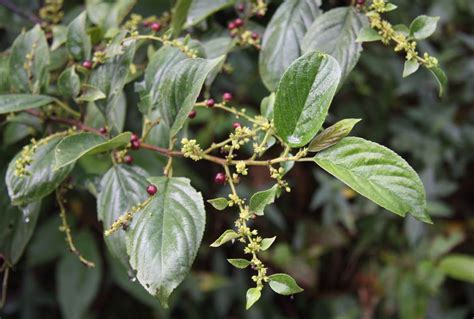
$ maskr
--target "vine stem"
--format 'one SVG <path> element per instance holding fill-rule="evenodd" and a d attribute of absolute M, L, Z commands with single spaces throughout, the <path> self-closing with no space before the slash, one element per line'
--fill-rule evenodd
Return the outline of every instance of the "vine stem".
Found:
<path fill-rule="evenodd" d="M 11 269 L 7 266 L 4 271 L 4 276 L 2 284 L 2 296 L 0 302 L 0 309 L 2 309 L 4 307 L 6 300 L 8 286 L 9 270 Z"/>

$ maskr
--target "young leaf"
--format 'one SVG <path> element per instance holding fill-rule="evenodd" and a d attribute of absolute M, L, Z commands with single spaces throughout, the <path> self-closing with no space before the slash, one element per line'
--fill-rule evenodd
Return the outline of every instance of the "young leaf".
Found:
<path fill-rule="evenodd" d="M 295 280 L 290 276 L 286 274 L 282 273 L 277 273 L 269 276 L 269 284 L 272 290 L 279 294 L 284 295 L 292 295 L 303 291 L 303 288 L 299 287 Z"/>
<path fill-rule="evenodd" d="M 414 19 L 410 25 L 410 36 L 417 40 L 425 39 L 432 35 L 435 32 L 439 18 L 440 17 L 430 17 L 425 15 L 421 15 Z"/>
<path fill-rule="evenodd" d="M 265 238 L 261 241 L 260 246 L 261 244 L 261 248 L 259 248 L 263 251 L 266 251 L 267 249 L 271 247 L 271 246 L 274 242 L 276 238 L 276 236 L 269 238 Z"/>
<path fill-rule="evenodd" d="M 108 31 L 112 31 L 117 29 L 122 21 L 128 14 L 136 3 L 136 0 L 120 0 L 112 2 L 105 1 L 99 0 L 86 0 L 86 9 L 88 17 L 91 21 L 93 23 L 99 27 L 104 34 Z"/>
<path fill-rule="evenodd" d="M 154 177 L 149 179 L 149 183 L 157 186 L 158 192 L 154 195 L 149 204 L 136 214 L 127 233 L 127 250 L 130 256 L 130 264 L 136 271 L 138 281 L 142 284 L 149 293 L 157 297 L 165 307 L 170 294 L 182 281 L 188 273 L 195 258 L 202 239 L 205 223 L 205 216 L 204 205 L 201 193 L 197 192 L 190 184 L 189 180 L 185 178 Z"/>
<path fill-rule="evenodd" d="M 190 5 L 185 22 L 185 27 L 187 28 L 193 26 L 197 24 L 216 12 L 231 6 L 236 3 L 236 0 L 193 0 Z"/>
<path fill-rule="evenodd" d="M 41 95 L 19 94 L 2 94 L 0 97 L 0 114 L 2 114 L 21 111 L 33 108 L 37 108 L 54 102 L 54 98 L 49 96 Z"/>
<path fill-rule="evenodd" d="M 246 308 L 247 310 L 251 308 L 260 298 L 261 297 L 261 293 L 260 289 L 256 288 L 251 288 L 247 290 L 246 297 Z"/>
<path fill-rule="evenodd" d="M 420 65 L 419 64 L 416 60 L 406 60 L 404 64 L 403 75 L 404 78 L 409 76 L 414 73 L 418 70 Z"/>
<path fill-rule="evenodd" d="M 368 24 L 367 19 L 364 14 L 360 13 L 353 7 L 340 7 L 328 11 L 316 19 L 309 28 L 302 42 L 302 49 L 304 53 L 315 50 L 331 55 L 337 60 L 340 66 L 342 74 L 344 80 L 357 63 L 363 47 L 356 40 L 362 28 Z"/>
<path fill-rule="evenodd" d="M 224 210 L 228 205 L 228 200 L 224 198 L 220 197 L 222 198 L 218 198 L 207 200 L 208 203 L 212 205 L 215 209 L 220 210 Z"/>
<path fill-rule="evenodd" d="M 60 77 L 58 79 L 58 89 L 61 94 L 62 95 L 67 98 L 75 98 L 80 92 L 80 87 L 81 85 L 79 76 L 76 74 L 74 66 L 71 66 L 61 73 Z"/>
<path fill-rule="evenodd" d="M 275 127 L 279 135 L 292 147 L 299 147 L 307 144 L 320 129 L 327 115 L 328 110 L 333 98 L 339 83 L 341 72 L 337 62 L 332 56 L 317 52 L 309 52 L 293 62 L 283 76 L 281 80 L 276 94 L 274 114 Z"/>
<path fill-rule="evenodd" d="M 439 264 L 439 268 L 446 274 L 451 277 L 455 279 L 467 282 L 474 283 L 474 258 L 472 255 L 454 254 L 449 254 L 442 259 Z"/>
<path fill-rule="evenodd" d="M 335 144 L 345 137 L 351 132 L 353 128 L 361 119 L 344 119 L 327 128 L 320 133 L 313 139 L 309 145 L 308 150 L 311 152 L 318 152 L 331 146 Z"/>
<path fill-rule="evenodd" d="M 272 120 L 274 116 L 275 93 L 271 93 L 270 95 L 266 97 L 261 101 L 260 110 L 261 115 L 268 119 L 268 120 Z"/>
<path fill-rule="evenodd" d="M 63 318 L 83 318 L 86 314 L 89 307 L 92 303 L 99 289 L 102 271 L 102 264 L 101 259 L 97 245 L 92 235 L 88 232 L 84 232 L 75 237 L 75 241 L 79 251 L 87 258 L 94 262 L 95 267 L 91 268 L 85 267 L 74 254 L 68 252 L 64 254 L 59 262 L 56 273 L 57 297 L 59 301 L 61 311 Z"/>
<path fill-rule="evenodd" d="M 409 166 L 407 162 L 398 155 L 384 146 L 357 137 L 346 137 L 335 145 L 317 154 L 314 159 L 318 165 L 362 195 L 388 210 L 403 217 L 409 213 L 421 221 L 431 224 L 431 220 L 426 211 L 426 204 L 425 191 L 422 183 L 415 171 Z"/>
<path fill-rule="evenodd" d="M 130 132 L 123 133 L 110 139 L 107 139 L 103 136 L 88 132 L 82 132 L 77 134 L 66 137 L 56 146 L 55 153 L 56 162 L 54 170 L 56 170 L 74 163 L 83 156 L 88 155 L 96 154 L 108 151 L 128 144 L 130 140 L 131 134 Z"/>
<path fill-rule="evenodd" d="M 206 78 L 210 71 L 222 61 L 223 57 L 210 60 L 200 58 L 183 60 L 171 68 L 164 76 L 158 88 L 159 102 L 159 109 L 163 120 L 170 128 L 170 137 L 174 137 L 182 127 L 187 118 L 189 113 L 193 108 Z"/>
<path fill-rule="evenodd" d="M 227 259 L 228 262 L 235 267 L 240 269 L 244 269 L 250 265 L 252 263 L 248 260 L 244 259 Z"/>
<path fill-rule="evenodd" d="M 26 167 L 30 175 L 22 176 L 15 176 L 16 160 L 21 157 L 21 151 L 16 155 L 9 164 L 6 177 L 6 182 L 10 199 L 14 205 L 23 205 L 37 201 L 48 195 L 54 191 L 69 174 L 73 170 L 73 165 L 69 165 L 57 170 L 53 169 L 55 161 L 54 150 L 58 143 L 61 141 L 62 137 L 53 137 L 45 144 L 40 145 L 34 153 L 31 160 L 31 164 Z"/>
<path fill-rule="evenodd" d="M 48 44 L 44 33 L 40 26 L 36 25 L 33 29 L 25 33 L 20 34 L 14 42 L 11 50 L 9 78 L 10 76 L 10 84 L 18 93 L 29 93 L 38 94 L 46 87 L 49 81 L 48 65 L 50 62 L 50 58 Z M 27 59 L 28 54 L 32 57 L 31 61 Z M 28 68 L 24 67 L 28 64 Z"/>
<path fill-rule="evenodd" d="M 233 230 L 231 229 L 229 229 L 222 233 L 218 239 L 213 242 L 210 246 L 213 247 L 218 247 L 232 240 L 236 239 L 240 237 L 240 235 Z"/>
<path fill-rule="evenodd" d="M 67 40 L 67 27 L 63 25 L 53 25 L 52 28 L 53 38 L 53 42 L 51 46 L 51 51 L 54 51 L 63 45 Z"/>
<path fill-rule="evenodd" d="M 274 185 L 273 187 L 267 190 L 258 192 L 251 196 L 249 207 L 251 212 L 255 214 L 260 216 L 264 214 L 264 210 L 266 206 L 274 202 L 276 196 L 278 191 L 278 185 Z"/>
<path fill-rule="evenodd" d="M 364 26 L 360 31 L 356 40 L 356 42 L 370 42 L 382 40 L 382 37 L 376 30 L 369 26 Z"/>
<path fill-rule="evenodd" d="M 146 172 L 139 168 L 126 165 L 113 165 L 101 180 L 100 187 L 100 191 L 97 198 L 97 207 L 98 217 L 103 223 L 103 228 L 107 229 L 123 214 L 128 211 L 135 205 L 144 201 L 148 195 L 145 191 L 148 184 L 146 178 L 148 177 Z M 108 248 L 113 255 L 127 268 L 129 267 L 129 258 L 126 249 L 126 235 L 124 231 L 119 231 L 104 238 Z"/>
<path fill-rule="evenodd" d="M 91 40 L 89 36 L 86 31 L 86 12 L 83 12 L 73 20 L 69 25 L 67 29 L 67 35 L 66 46 L 69 52 L 73 58 L 77 61 L 89 60 L 91 51 Z"/>
<path fill-rule="evenodd" d="M 193 1 L 191 0 L 177 0 L 175 7 L 173 9 L 173 14 L 171 22 L 171 29 L 174 37 L 178 37 L 182 30 L 183 26 L 186 21 L 187 16 L 190 8 Z"/>
<path fill-rule="evenodd" d="M 434 67 L 429 69 L 437 81 L 437 82 L 439 86 L 439 96 L 442 97 L 447 87 L 447 77 L 444 71 L 439 67 Z"/>
<path fill-rule="evenodd" d="M 261 52 L 259 58 L 259 69 L 262 80 L 266 87 L 271 91 L 275 91 L 282 76 L 291 63 L 301 55 L 301 51 L 300 44 L 308 28 L 321 12 L 319 8 L 321 4 L 321 0 L 287 0 L 281 4 L 269 23 L 263 36 Z"/>
<path fill-rule="evenodd" d="M 104 99 L 107 97 L 106 94 L 99 89 L 95 87 L 87 85 L 87 90 L 80 96 L 77 99 L 78 102 L 92 102 Z"/>

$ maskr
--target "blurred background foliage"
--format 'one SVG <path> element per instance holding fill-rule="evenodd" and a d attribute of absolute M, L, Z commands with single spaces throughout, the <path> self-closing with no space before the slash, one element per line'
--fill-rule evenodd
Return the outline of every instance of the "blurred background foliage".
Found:
<path fill-rule="evenodd" d="M 422 49 L 438 57 L 449 78 L 449 91 L 443 99 L 438 98 L 436 85 L 428 72 L 423 71 L 402 80 L 403 58 L 379 44 L 365 44 L 361 60 L 336 97 L 330 111 L 329 124 L 348 117 L 363 119 L 353 134 L 388 146 L 405 157 L 421 176 L 427 191 L 429 211 L 435 225 L 423 224 L 411 218 L 402 219 L 369 202 L 309 163 L 295 166 L 288 176 L 293 192 L 282 197 L 256 225 L 264 236 L 278 236 L 277 243 L 263 256 L 272 271 L 283 271 L 291 274 L 306 291 L 290 298 L 264 291 L 261 301 L 249 311 L 244 310 L 245 294 L 250 275 L 229 265 L 225 258 L 241 258 L 240 247 L 209 248 L 209 244 L 235 219 L 231 211 L 216 212 L 209 205 L 205 238 L 192 272 L 171 299 L 170 309 L 165 310 L 108 255 L 102 237 L 101 226 L 96 217 L 94 186 L 108 166 L 98 157 L 82 160 L 72 179 L 82 187 L 75 191 L 70 201 L 70 213 L 79 247 L 99 265 L 93 270 L 84 269 L 67 250 L 59 226 L 58 210 L 53 201 L 45 200 L 37 229 L 22 259 L 10 274 L 8 301 L 1 318 L 61 318 L 59 302 L 70 305 L 64 315 L 69 318 L 309 318 L 367 319 L 372 318 L 408 318 L 457 319 L 472 318 L 474 314 L 474 284 L 448 277 L 438 265 L 449 254 L 474 254 L 474 0 L 396 0 L 399 9 L 387 15 L 392 22 L 409 24 L 417 15 L 424 14 L 441 17 L 438 30 L 428 41 L 420 43 Z M 219 75 L 209 92 L 214 98 L 226 91 L 232 92 L 239 106 L 258 113 L 260 100 L 268 94 L 258 75 L 258 53 L 253 47 L 230 53 L 228 61 L 235 72 Z M 234 120 L 219 112 L 201 110 L 187 133 L 205 145 L 226 135 Z M 193 164 L 182 159 L 175 174 L 189 176 L 206 199 L 224 195 L 224 190 L 212 183 L 212 178 L 219 168 L 207 163 Z M 11 144 L 37 134 L 37 123 L 21 124 L 2 120 L 0 128 L 1 147 L 0 165 L 5 166 L 20 148 Z M 21 29 L 32 26 L 28 21 L 0 6 L 0 44 L 2 51 L 8 48 Z M 139 131 L 138 97 L 130 84 L 126 91 L 126 130 Z M 266 172 L 255 167 L 240 186 L 241 192 L 264 189 L 271 183 Z M 159 15 L 170 8 L 170 0 L 140 0 L 133 11 L 145 15 Z M 137 162 L 152 174 L 162 174 L 163 157 L 139 150 L 134 156 Z M 224 34 L 225 23 L 236 16 L 235 10 L 230 9 L 218 13 L 208 25 L 212 32 Z M 82 1 L 66 0 L 64 21 L 69 21 L 85 7 Z M 40 1 L 14 0 L 15 4 L 27 12 L 35 12 L 41 5 Z M 279 2 L 272 0 L 268 16 L 254 21 L 256 31 L 267 23 Z M 195 34 L 209 51 L 206 33 L 198 30 Z M 325 8 L 348 4 L 344 1 L 324 1 Z M 52 65 L 61 58 L 58 53 L 52 55 Z M 473 269 L 463 269 L 472 277 Z"/>

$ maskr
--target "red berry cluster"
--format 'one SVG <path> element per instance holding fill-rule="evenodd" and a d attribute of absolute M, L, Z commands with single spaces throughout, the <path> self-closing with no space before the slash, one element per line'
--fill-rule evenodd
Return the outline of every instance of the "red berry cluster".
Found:
<path fill-rule="evenodd" d="M 133 133 L 131 136 L 130 142 L 131 144 L 131 149 L 136 150 L 138 150 L 140 148 L 141 144 L 141 142 L 137 134 Z"/>
<path fill-rule="evenodd" d="M 232 31 L 239 28 L 244 26 L 244 21 L 240 18 L 238 18 L 228 23 L 228 27 L 229 31 Z"/>
<path fill-rule="evenodd" d="M 148 21 L 144 21 L 143 24 L 144 27 L 149 28 L 155 33 L 160 31 L 162 26 L 161 23 L 157 22 Z"/>

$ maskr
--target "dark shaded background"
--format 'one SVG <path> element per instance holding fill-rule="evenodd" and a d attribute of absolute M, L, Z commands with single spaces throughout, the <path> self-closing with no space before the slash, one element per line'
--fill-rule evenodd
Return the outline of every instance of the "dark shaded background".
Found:
<path fill-rule="evenodd" d="M 226 258 L 240 258 L 242 248 L 238 244 L 210 250 L 209 244 L 234 222 L 233 211 L 217 212 L 208 207 L 208 218 L 204 241 L 191 274 L 172 297 L 170 310 L 166 311 L 110 261 L 101 237 L 101 225 L 97 222 L 94 197 L 84 189 L 73 192 L 69 205 L 76 231 L 91 230 L 99 246 L 104 264 L 101 271 L 101 283 L 87 318 L 351 318 L 418 318 L 451 319 L 471 318 L 474 314 L 474 285 L 442 277 L 430 268 L 444 252 L 474 253 L 474 2 L 470 0 L 446 0 L 424 1 L 401 0 L 393 2 L 400 8 L 388 16 L 392 22 L 409 24 L 417 15 L 426 14 L 441 17 L 438 30 L 430 40 L 420 43 L 420 48 L 438 57 L 449 78 L 449 90 L 444 98 L 438 99 L 436 83 L 424 69 L 407 79 L 402 79 L 403 58 L 380 44 L 366 44 L 360 62 L 337 96 L 331 108 L 328 123 L 349 117 L 364 119 L 352 133 L 388 146 L 403 156 L 420 174 L 425 185 L 434 226 L 424 225 L 410 218 L 402 219 L 380 208 L 349 190 L 341 183 L 310 164 L 298 164 L 288 176 L 293 191 L 270 208 L 265 218 L 258 218 L 255 226 L 265 237 L 277 235 L 277 241 L 263 257 L 273 271 L 283 271 L 293 275 L 306 291 L 292 298 L 279 296 L 265 288 L 262 300 L 249 311 L 244 311 L 245 291 L 251 285 L 250 272 L 235 269 L 226 262 Z M 60 221 L 53 200 L 46 200 L 37 230 L 23 258 L 11 274 L 8 301 L 2 318 L 60 318 L 56 292 L 56 271 L 59 257 L 66 248 L 61 233 L 55 230 Z M 258 52 L 252 48 L 230 54 L 229 62 L 238 72 L 219 76 L 211 91 L 215 97 L 228 90 L 236 96 L 236 104 L 258 111 L 260 100 L 268 94 L 258 76 Z M 225 136 L 234 120 L 219 112 L 208 113 L 200 112 L 189 131 L 204 145 Z M 194 185 L 207 199 L 225 194 L 225 189 L 212 184 L 212 178 L 219 168 L 207 163 L 192 164 L 182 159 L 175 174 L 190 176 Z M 0 42 L 2 50 L 7 48 L 22 28 L 30 24 L 0 7 Z M 266 171 L 255 168 L 240 187 L 242 193 L 263 189 L 271 183 Z M 161 174 L 163 158 L 141 150 L 134 158 L 152 174 Z M 137 97 L 130 85 L 127 89 L 128 109 L 126 128 L 139 132 L 138 122 Z M 158 14 L 169 8 L 169 1 L 140 0 L 134 11 L 145 15 Z M 0 151 L 2 165 L 20 149 L 3 143 Z M 77 15 L 81 1 L 66 1 L 66 20 Z M 215 20 L 222 25 L 235 16 L 233 9 L 217 14 Z M 36 10 L 40 4 L 35 1 L 17 0 L 16 4 L 27 10 Z M 277 6 L 274 0 L 268 16 L 254 22 L 265 25 Z M 345 1 L 326 1 L 325 8 L 342 5 Z M 77 179 L 89 172 L 74 172 Z M 5 137 L 0 125 L 0 137 Z"/>

